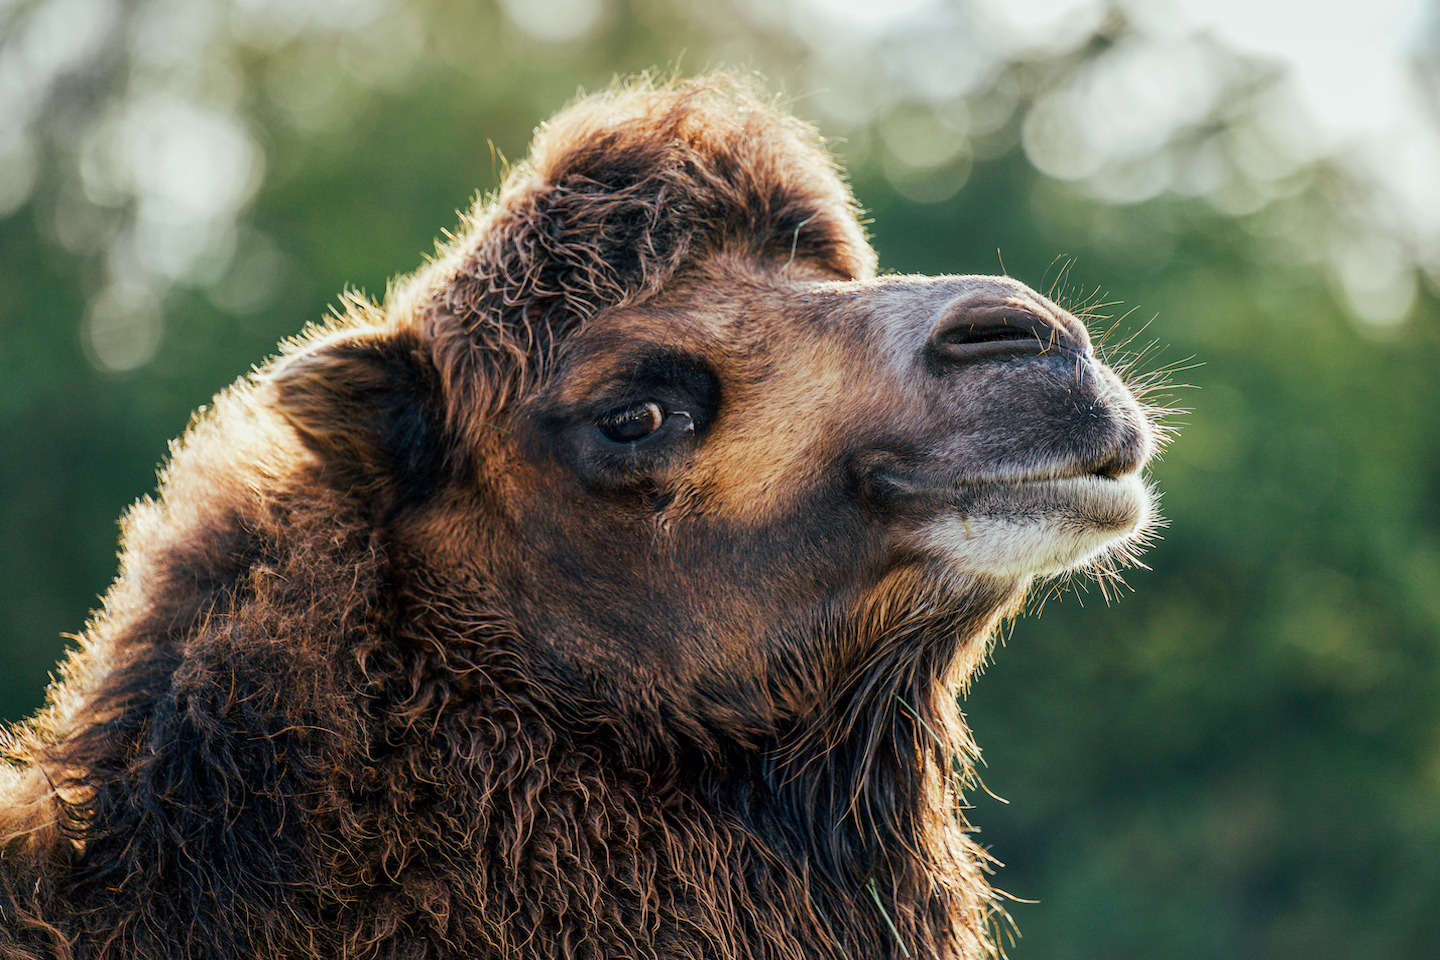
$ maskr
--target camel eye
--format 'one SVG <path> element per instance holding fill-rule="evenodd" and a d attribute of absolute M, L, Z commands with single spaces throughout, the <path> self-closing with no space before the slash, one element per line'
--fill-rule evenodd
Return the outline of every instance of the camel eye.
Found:
<path fill-rule="evenodd" d="M 601 419 L 597 424 L 602 433 L 610 440 L 617 443 L 634 443 L 652 434 L 663 425 L 667 412 L 662 405 L 654 401 L 647 401 L 620 410 Z"/>

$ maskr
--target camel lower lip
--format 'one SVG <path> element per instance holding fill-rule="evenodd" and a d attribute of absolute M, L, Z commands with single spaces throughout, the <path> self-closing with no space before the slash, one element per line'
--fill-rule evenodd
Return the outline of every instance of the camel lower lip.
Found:
<path fill-rule="evenodd" d="M 1145 485 L 1138 474 L 1132 473 L 1118 477 L 1090 474 L 1053 478 L 1019 480 L 980 485 L 984 491 L 981 498 L 997 497 L 1010 500 L 1012 508 L 1022 508 L 1029 502 L 1040 512 L 1067 515 L 1072 521 L 1097 529 L 1127 530 L 1144 520 L 1149 498 Z M 1007 499 L 1006 487 L 1013 492 Z"/>

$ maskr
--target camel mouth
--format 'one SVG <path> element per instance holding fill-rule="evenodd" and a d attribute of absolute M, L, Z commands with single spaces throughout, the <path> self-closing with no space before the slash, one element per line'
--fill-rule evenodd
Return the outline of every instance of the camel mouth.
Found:
<path fill-rule="evenodd" d="M 1136 475 L 1140 469 L 1140 464 L 1133 458 L 1120 453 L 1115 453 L 1096 465 L 1084 470 L 1083 475 L 1118 481 L 1126 477 Z M 1078 470 L 1075 475 L 1082 475 Z"/>
<path fill-rule="evenodd" d="M 1132 542 L 1143 541 L 1157 521 L 1153 491 L 1137 469 L 1113 475 L 1103 471 L 1080 470 L 1057 474 L 1034 474 L 966 482 L 951 486 L 909 486 L 903 497 L 908 507 L 904 544 L 961 572 L 1009 578 L 1055 575 L 1086 566 Z"/>

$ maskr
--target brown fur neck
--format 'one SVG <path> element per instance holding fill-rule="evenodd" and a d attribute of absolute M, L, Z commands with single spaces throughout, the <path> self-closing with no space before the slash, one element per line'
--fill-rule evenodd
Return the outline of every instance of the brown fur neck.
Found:
<path fill-rule="evenodd" d="M 309 644 L 270 645 L 224 633 L 235 612 L 212 606 L 205 616 L 217 633 L 184 659 L 158 641 L 95 692 L 67 742 L 45 747 L 45 768 L 57 779 L 50 844 L 9 891 L 0 957 L 279 956 L 382 957 L 396 922 L 424 933 L 429 957 L 590 957 L 660 956 L 670 958 L 959 957 L 982 949 L 990 896 L 959 810 L 953 763 L 967 770 L 971 753 L 944 675 L 994 609 L 972 609 L 960 623 L 938 615 L 890 625 L 889 641 L 851 664 L 827 709 L 796 722 L 762 751 L 634 740 L 632 725 L 607 723 L 593 705 L 558 699 L 514 647 L 503 621 L 459 624 L 433 603 L 419 620 L 380 599 L 389 579 L 382 557 L 364 537 L 330 552 L 358 589 L 333 601 L 329 622 L 350 624 L 348 651 L 307 652 Z M 258 609 L 306 588 L 296 557 L 280 557 L 209 600 Z M 349 698 L 322 701 L 266 680 L 329 669 L 325 686 Z M 43 863 L 59 855 L 73 860 L 68 876 L 51 878 Z M 381 643 L 375 623 L 408 623 L 402 635 Z M 196 906 L 219 899 L 230 905 L 222 922 Z M 323 566 L 323 548 L 311 542 L 303 565 Z M 172 918 L 163 930 L 144 922 L 146 915 Z M 434 642 L 436 636 L 469 637 L 470 645 Z M 220 701 L 187 702 L 203 687 Z"/>
<path fill-rule="evenodd" d="M 467 627 L 478 642 L 472 659 L 418 635 L 405 654 L 379 672 L 399 682 L 383 722 L 396 740 L 428 742 L 454 776 L 435 792 L 466 809 L 485 808 L 494 829 L 484 854 L 499 870 L 496 897 L 514 897 L 513 879 L 539 873 L 558 880 L 567 893 L 537 887 L 500 906 L 518 910 L 526 936 L 553 936 L 534 956 L 571 956 L 565 938 L 614 943 L 615 929 L 581 905 L 613 901 L 639 871 L 653 878 L 643 899 L 655 903 L 654 924 L 687 928 L 692 940 L 672 944 L 675 957 L 971 957 L 988 950 L 992 895 L 983 871 L 988 857 L 971 841 L 959 804 L 975 753 L 955 703 L 953 679 L 980 655 L 998 611 L 1015 599 L 1009 590 L 970 592 L 966 605 L 933 601 L 926 616 L 869 620 L 860 628 L 880 636 L 850 637 L 852 648 L 866 651 L 841 672 L 825 708 L 791 721 L 758 747 L 657 732 L 642 738 L 634 716 L 618 720 L 590 703 L 555 697 L 556 687 L 534 683 L 542 672 L 517 652 L 502 621 Z M 531 901 L 552 902 L 559 895 L 566 905 L 565 924 L 534 910 Z M 441 616 L 429 625 L 447 637 L 468 629 Z M 554 821 L 556 804 L 591 833 L 580 839 L 573 824 Z M 381 790 L 395 791 L 414 778 L 404 767 Z M 507 942 L 500 955 L 525 955 L 520 942 Z M 644 911 L 624 922 L 629 929 L 649 915 Z"/>

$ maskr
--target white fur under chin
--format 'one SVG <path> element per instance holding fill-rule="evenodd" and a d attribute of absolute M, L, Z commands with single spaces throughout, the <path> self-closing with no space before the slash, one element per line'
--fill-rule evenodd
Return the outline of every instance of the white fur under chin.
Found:
<path fill-rule="evenodd" d="M 937 556 L 962 573 L 1008 578 L 1053 575 L 1082 567 L 1116 548 L 1143 539 L 1155 521 L 1151 492 L 1140 476 L 1133 474 L 1116 479 L 1086 476 L 991 485 L 967 507 L 931 520 L 916 530 L 914 542 L 924 552 Z"/>

